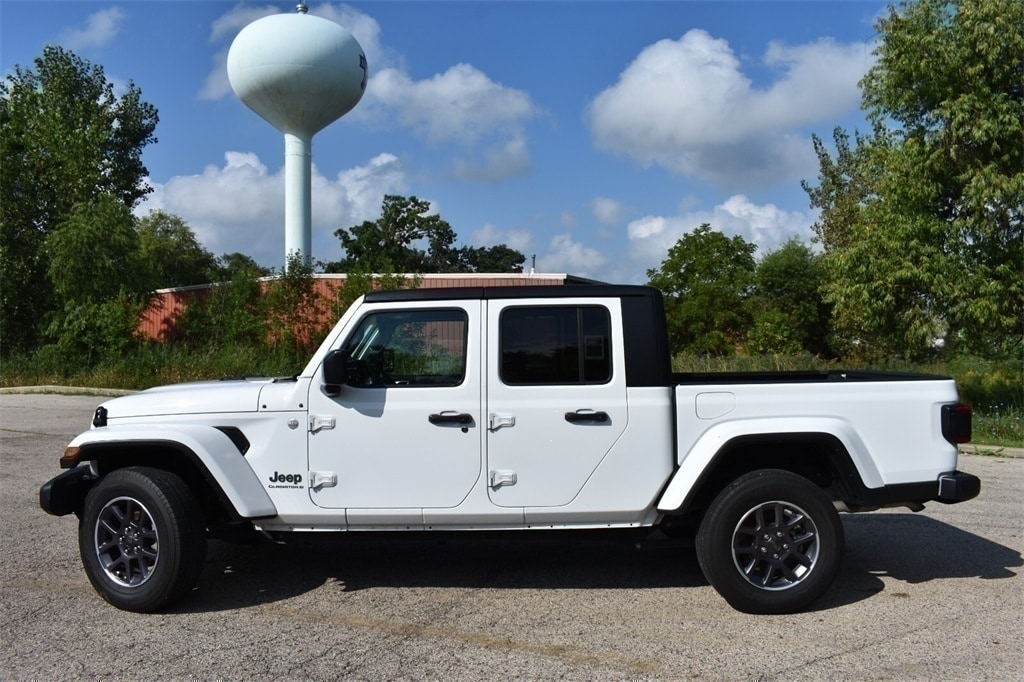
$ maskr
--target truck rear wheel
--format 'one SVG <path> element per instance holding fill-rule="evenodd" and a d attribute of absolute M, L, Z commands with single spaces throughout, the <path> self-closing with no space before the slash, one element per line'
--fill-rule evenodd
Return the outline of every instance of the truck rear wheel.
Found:
<path fill-rule="evenodd" d="M 206 547 L 205 528 L 200 507 L 181 477 L 158 469 L 132 467 L 115 471 L 103 477 L 90 491 L 86 498 L 79 528 L 79 545 L 84 567 L 91 583 L 103 598 L 114 606 L 128 611 L 151 612 L 167 606 L 182 597 L 195 586 L 203 565 Z"/>
<path fill-rule="evenodd" d="M 747 613 L 768 614 L 793 613 L 804 608 L 824 593 L 838 572 L 844 541 L 843 526 L 834 505 L 822 490 L 805 478 L 783 470 L 761 470 L 744 475 L 725 488 L 713 501 L 701 523 L 696 540 L 697 558 L 707 580 L 736 609 Z"/>

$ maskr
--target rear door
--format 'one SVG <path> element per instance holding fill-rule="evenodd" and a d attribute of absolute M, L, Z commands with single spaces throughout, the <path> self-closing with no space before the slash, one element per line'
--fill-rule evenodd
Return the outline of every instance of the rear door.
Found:
<path fill-rule="evenodd" d="M 487 470 L 490 500 L 502 507 L 550 507 L 566 505 L 574 499 L 626 427 L 628 415 L 619 299 L 488 300 L 487 395 Z"/>

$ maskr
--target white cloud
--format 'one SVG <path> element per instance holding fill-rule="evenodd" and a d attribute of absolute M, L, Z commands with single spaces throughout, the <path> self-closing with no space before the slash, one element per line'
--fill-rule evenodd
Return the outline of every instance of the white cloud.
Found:
<path fill-rule="evenodd" d="M 225 164 L 220 167 L 209 165 L 198 175 L 173 177 L 165 184 L 153 184 L 154 191 L 135 211 L 142 216 L 152 210 L 161 209 L 179 216 L 190 225 L 203 245 L 215 254 L 238 251 L 251 256 L 264 265 L 281 265 L 284 257 L 284 168 L 272 175 L 256 154 L 230 151 L 225 153 Z M 380 154 L 364 165 L 342 171 L 334 179 L 323 176 L 314 166 L 312 179 L 313 259 L 333 260 L 341 255 L 339 243 L 333 232 L 377 217 L 384 194 L 407 192 L 404 172 L 398 159 L 390 154 Z"/>
<path fill-rule="evenodd" d="M 765 88 L 755 87 L 727 42 L 695 28 L 676 40 L 662 40 L 644 49 L 620 75 L 617 83 L 598 94 L 588 107 L 586 117 L 595 146 L 605 151 L 627 155 L 643 165 L 657 164 L 673 172 L 732 188 L 751 183 L 766 185 L 789 180 L 811 173 L 817 165 L 810 142 L 800 133 L 803 126 L 832 121 L 857 109 L 859 99 L 858 80 L 871 65 L 871 45 L 864 43 L 839 44 L 829 38 L 798 46 L 770 43 L 762 62 L 779 76 Z"/>
<path fill-rule="evenodd" d="M 69 50 L 76 51 L 92 48 L 105 46 L 114 40 L 119 32 L 122 24 L 128 16 L 120 9 L 115 7 L 94 12 L 87 18 L 85 27 L 66 30 L 61 39 L 61 44 Z"/>
<path fill-rule="evenodd" d="M 624 212 L 624 207 L 620 202 L 606 197 L 597 197 L 591 201 L 591 210 L 596 220 L 601 224 L 607 226 L 615 226 L 620 224 L 622 220 Z"/>
<path fill-rule="evenodd" d="M 476 158 L 456 158 L 453 164 L 454 174 L 461 179 L 474 181 L 497 182 L 507 178 L 525 175 L 531 169 L 531 162 L 525 136 L 517 131 L 504 143 L 498 143 L 486 149 Z"/>
<path fill-rule="evenodd" d="M 548 252 L 537 256 L 537 268 L 538 272 L 557 273 L 566 273 L 586 277 L 598 277 L 603 269 L 609 265 L 609 259 L 599 251 L 573 240 L 570 234 L 564 233 L 553 237 L 549 245 Z"/>
<path fill-rule="evenodd" d="M 502 244 L 519 251 L 529 258 L 533 245 L 533 238 L 529 231 L 518 229 L 503 230 L 489 223 L 471 233 L 468 244 L 479 247 L 490 247 Z"/>
<path fill-rule="evenodd" d="M 238 5 L 216 19 L 211 25 L 210 44 L 216 44 L 228 39 L 233 40 L 239 31 L 249 24 L 263 17 L 281 13 L 280 7 L 274 5 L 254 6 Z"/>
<path fill-rule="evenodd" d="M 627 227 L 630 259 L 638 268 L 644 270 L 657 267 L 665 258 L 669 249 L 681 238 L 704 223 L 730 236 L 740 236 L 746 241 L 757 245 L 759 256 L 771 251 L 792 238 L 809 241 L 814 217 L 795 211 L 786 211 L 773 204 L 757 205 L 743 195 L 735 195 L 708 211 L 684 212 L 675 216 L 646 216 L 630 222 Z"/>
<path fill-rule="evenodd" d="M 394 68 L 385 69 L 371 76 L 367 89 L 368 109 L 383 108 L 394 115 L 399 123 L 416 131 L 433 143 L 454 141 L 469 144 L 495 132 L 511 132 L 514 138 L 523 122 L 535 116 L 537 112 L 530 98 L 525 92 L 496 83 L 472 65 L 460 63 L 439 74 L 427 79 L 415 81 L 404 71 Z"/>

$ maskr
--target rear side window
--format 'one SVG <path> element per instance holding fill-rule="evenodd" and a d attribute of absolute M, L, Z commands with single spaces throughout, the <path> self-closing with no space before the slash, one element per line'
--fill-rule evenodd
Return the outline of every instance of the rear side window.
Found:
<path fill-rule="evenodd" d="M 501 315 L 500 326 L 501 380 L 507 385 L 574 384 L 606 384 L 611 378 L 611 329 L 609 313 L 606 308 L 599 306 L 546 306 L 542 307 L 520 307 L 505 309 Z"/>

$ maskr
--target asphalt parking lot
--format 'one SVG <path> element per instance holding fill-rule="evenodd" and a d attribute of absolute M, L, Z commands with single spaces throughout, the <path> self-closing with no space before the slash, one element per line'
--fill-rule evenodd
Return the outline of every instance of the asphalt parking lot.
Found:
<path fill-rule="evenodd" d="M 152 615 L 125 613 L 105 604 L 92 590 L 78 559 L 75 517 L 49 517 L 38 508 L 38 486 L 59 472 L 57 459 L 70 439 L 86 427 L 100 397 L 0 394 L 0 614 L 0 679 L 351 680 L 413 679 L 728 680 L 1011 680 L 1024 676 L 1024 459 L 963 455 L 959 468 L 982 477 L 982 496 L 961 505 L 932 504 L 920 514 L 902 510 L 843 516 L 848 541 L 842 570 L 832 590 L 808 612 L 789 616 L 750 616 L 733 611 L 704 581 L 692 550 L 668 544 L 641 549 L 610 539 L 491 540 L 467 536 L 452 539 L 380 537 L 297 545 L 234 545 L 211 541 L 200 588 L 170 612 Z"/>

